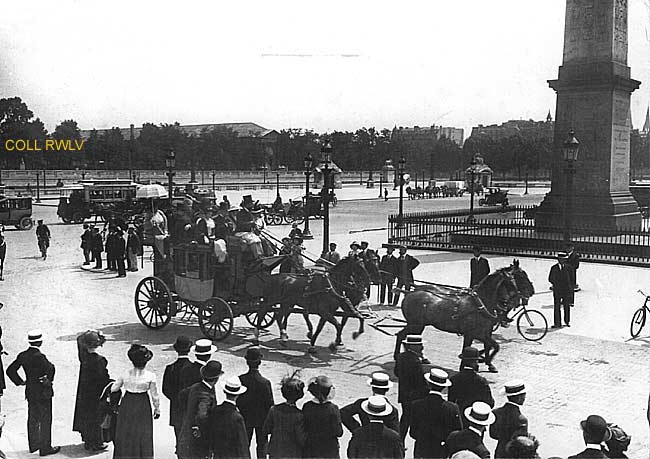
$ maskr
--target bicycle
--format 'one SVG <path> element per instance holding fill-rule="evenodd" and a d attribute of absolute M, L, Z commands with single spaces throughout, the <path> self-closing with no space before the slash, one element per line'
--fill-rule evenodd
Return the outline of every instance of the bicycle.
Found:
<path fill-rule="evenodd" d="M 544 315 L 539 311 L 526 308 L 526 304 L 522 303 L 520 305 L 514 308 L 506 314 L 506 318 L 514 320 L 516 316 L 516 325 L 518 333 L 526 340 L 535 342 L 539 341 L 545 337 L 548 331 L 548 324 Z M 493 327 L 493 332 L 497 330 L 501 324 L 499 320 Z"/>
<path fill-rule="evenodd" d="M 647 313 L 650 309 L 648 305 L 650 300 L 650 296 L 646 295 L 642 290 L 638 290 L 639 293 L 646 297 L 643 306 L 637 309 L 633 315 L 632 320 L 630 326 L 630 333 L 633 339 L 634 338 L 638 337 L 646 322 Z"/>

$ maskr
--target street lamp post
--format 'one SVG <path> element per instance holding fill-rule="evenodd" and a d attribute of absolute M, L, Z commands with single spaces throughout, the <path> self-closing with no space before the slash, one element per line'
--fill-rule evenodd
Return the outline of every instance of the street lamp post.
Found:
<path fill-rule="evenodd" d="M 529 174 L 528 169 L 526 169 L 525 174 L 525 190 L 524 194 L 527 195 L 528 193 L 528 184 Z"/>
<path fill-rule="evenodd" d="M 173 191 L 173 178 L 175 174 L 174 170 L 175 166 L 175 153 L 171 149 L 166 159 L 166 166 L 168 170 L 167 174 L 168 178 L 168 201 L 170 206 L 172 205 Z"/>
<path fill-rule="evenodd" d="M 382 198 L 383 196 L 383 189 L 382 191 L 383 185 L 383 170 L 380 170 L 379 181 L 379 196 L 377 197 Z"/>
<path fill-rule="evenodd" d="M 403 225 L 403 202 L 404 180 L 404 175 L 405 165 L 406 161 L 403 155 L 402 155 L 398 163 L 399 181 L 399 206 L 398 219 L 398 223 L 397 227 L 402 229 Z"/>
<path fill-rule="evenodd" d="M 470 187 L 470 212 L 468 217 L 466 221 L 469 223 L 475 223 L 474 210 L 474 203 L 475 183 L 475 179 L 476 173 L 475 169 L 477 164 L 475 159 L 473 159 L 470 166 L 470 180 L 471 178 Z"/>
<path fill-rule="evenodd" d="M 267 182 L 267 172 L 268 166 L 264 165 L 262 168 L 263 172 L 263 184 L 266 184 Z"/>
<path fill-rule="evenodd" d="M 572 235 L 573 203 L 573 177 L 575 174 L 576 170 L 574 166 L 577 159 L 579 148 L 579 142 L 576 138 L 573 130 L 570 130 L 568 137 L 563 144 L 563 157 L 567 164 L 566 173 L 566 183 L 565 218 L 564 242 L 570 243 Z"/>
<path fill-rule="evenodd" d="M 216 198 L 216 183 L 215 176 L 216 178 L 216 173 L 214 170 L 212 173 L 212 189 L 215 196 Z"/>
<path fill-rule="evenodd" d="M 329 207 L 330 185 L 330 169 L 329 167 L 331 159 L 332 148 L 330 143 L 328 141 L 321 147 L 322 161 L 324 165 L 322 173 L 323 173 L 323 188 L 321 192 L 321 197 L 324 211 L 323 226 L 323 244 L 321 257 L 325 256 L 329 250 Z"/>
<path fill-rule="evenodd" d="M 280 198 L 279 184 L 280 182 L 280 173 L 278 172 L 276 172 L 276 199 L 279 200 Z"/>
<path fill-rule="evenodd" d="M 304 166 L 306 179 L 305 192 L 305 203 L 304 207 L 305 217 L 305 221 L 303 235 L 303 239 L 313 239 L 313 236 L 310 230 L 310 209 L 311 209 L 309 197 L 310 197 L 310 180 L 311 170 L 313 163 L 313 158 L 309 152 L 304 159 Z"/>

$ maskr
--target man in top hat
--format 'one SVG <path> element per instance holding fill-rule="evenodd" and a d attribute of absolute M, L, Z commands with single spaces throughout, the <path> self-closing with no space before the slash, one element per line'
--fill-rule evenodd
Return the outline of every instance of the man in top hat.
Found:
<path fill-rule="evenodd" d="M 424 374 L 424 378 L 428 384 L 429 392 L 425 398 L 413 401 L 411 416 L 411 435 L 415 440 L 414 458 L 436 458 L 445 457 L 445 450 L 443 444 L 451 432 L 462 429 L 462 425 L 459 410 L 457 404 L 444 400 L 443 391 L 452 384 L 446 372 L 440 369 L 435 368 Z"/>
<path fill-rule="evenodd" d="M 49 228 L 43 222 L 43 220 L 38 220 L 38 225 L 36 229 L 36 233 L 38 246 L 44 261 L 47 257 L 47 249 L 49 248 L 51 235 Z"/>
<path fill-rule="evenodd" d="M 370 418 L 362 408 L 362 403 L 368 399 L 360 398 L 354 402 L 340 409 L 341 421 L 352 434 L 359 428 L 368 424 Z M 373 396 L 381 396 L 385 397 L 387 393 L 393 385 L 389 378 L 388 374 L 381 372 L 375 372 L 367 382 L 371 388 Z M 381 419 L 386 427 L 399 433 L 399 419 L 398 410 L 386 398 L 386 403 L 393 408 L 391 412 Z M 359 422 L 354 418 L 358 415 Z"/>
<path fill-rule="evenodd" d="M 483 436 L 486 428 L 494 422 L 495 418 L 490 406 L 483 402 L 478 401 L 474 403 L 464 411 L 464 417 L 468 420 L 468 425 L 465 429 L 452 432 L 448 437 L 445 443 L 448 456 L 460 451 L 467 450 L 476 454 L 481 458 L 489 459 L 491 457 L 489 451 L 483 443 Z"/>
<path fill-rule="evenodd" d="M 237 407 L 237 401 L 238 397 L 246 392 L 247 388 L 241 384 L 239 378 L 234 377 L 226 380 L 223 388 L 226 398 L 224 402 L 216 407 L 210 417 L 210 436 L 212 440 L 212 450 L 215 458 L 233 459 L 244 458 L 250 458 L 249 444 L 244 419 Z"/>
<path fill-rule="evenodd" d="M 393 298 L 393 294 L 392 290 L 395 278 L 396 263 L 397 259 L 393 256 L 394 248 L 390 246 L 386 248 L 386 254 L 381 257 L 379 266 L 381 282 L 380 287 L 380 303 L 383 304 L 387 293 L 387 300 L 388 304 L 392 304 Z"/>
<path fill-rule="evenodd" d="M 557 256 L 558 262 L 551 267 L 548 279 L 552 286 L 554 303 L 554 325 L 550 328 L 561 328 L 562 322 L 562 308 L 564 313 L 564 321 L 566 326 L 570 326 L 570 308 L 573 303 L 573 289 L 570 271 L 566 264 L 567 256 L 566 252 L 559 252 Z"/>
<path fill-rule="evenodd" d="M 274 403 L 273 395 L 270 381 L 261 375 L 259 369 L 263 355 L 259 347 L 249 347 L 246 352 L 245 357 L 246 362 L 249 368 L 248 372 L 239 376 L 240 382 L 248 390 L 237 399 L 237 406 L 241 413 L 245 422 L 248 442 L 249 446 L 255 430 L 257 458 L 265 458 L 266 452 L 267 436 L 263 433 L 262 428 L 268 414 L 269 410 Z"/>
<path fill-rule="evenodd" d="M 476 245 L 473 249 L 473 253 L 474 257 L 470 260 L 470 288 L 473 288 L 481 282 L 485 277 L 489 275 L 490 271 L 489 263 L 487 259 L 482 256 L 482 248 Z"/>
<path fill-rule="evenodd" d="M 461 359 L 461 368 L 460 372 L 450 378 L 452 385 L 448 391 L 448 400 L 457 404 L 461 413 L 462 413 L 476 401 L 481 401 L 493 407 L 495 403 L 488 383 L 486 379 L 478 374 L 478 363 L 480 359 L 479 351 L 471 346 L 467 346 L 458 357 Z"/>
<path fill-rule="evenodd" d="M 201 380 L 180 391 L 178 398 L 179 402 L 185 405 L 181 429 L 178 441 L 177 452 L 179 459 L 193 459 L 210 457 L 210 429 L 209 420 L 210 414 L 216 405 L 216 396 L 214 388 L 219 378 L 223 374 L 221 362 L 215 361 L 210 361 L 200 368 L 200 376 Z"/>
<path fill-rule="evenodd" d="M 164 373 L 162 385 L 162 392 L 170 401 L 170 418 L 169 425 L 173 427 L 177 445 L 179 440 L 183 418 L 183 409 L 179 405 L 178 396 L 181 390 L 185 388 L 181 380 L 181 375 L 184 369 L 193 365 L 189 358 L 189 351 L 192 345 L 191 340 L 185 336 L 178 336 L 173 346 L 178 356 L 176 361 L 166 366 Z"/>
<path fill-rule="evenodd" d="M 409 428 L 411 420 L 411 407 L 413 401 L 425 397 L 428 391 L 427 385 L 423 375 L 424 374 L 422 353 L 423 349 L 422 335 L 407 335 L 405 340 L 402 343 L 405 349 L 397 358 L 394 371 L 399 380 L 398 401 L 402 406 L 402 416 L 400 422 L 400 436 L 403 443 Z"/>
<path fill-rule="evenodd" d="M 31 453 L 39 451 L 40 456 L 44 456 L 59 453 L 60 446 L 52 447 L 51 442 L 53 383 L 55 368 L 40 350 L 43 340 L 41 330 L 33 330 L 28 333 L 29 348 L 18 354 L 15 360 L 7 367 L 6 374 L 13 383 L 18 386 L 25 385 L 25 394 L 28 405 L 28 437 L 29 449 Z M 24 380 L 18 373 L 19 368 L 22 368 L 26 376 Z"/>
<path fill-rule="evenodd" d="M 611 432 L 607 425 L 606 421 L 600 416 L 596 415 L 589 415 L 586 420 L 581 421 L 580 425 L 583 432 L 583 438 L 586 445 L 586 449 L 579 453 L 568 457 L 568 459 L 593 458 L 607 458 L 607 455 L 602 451 L 601 444 L 610 440 L 611 436 Z"/>
<path fill-rule="evenodd" d="M 526 417 L 521 413 L 520 408 L 524 403 L 526 396 L 526 389 L 522 380 L 515 380 L 506 383 L 504 387 L 505 394 L 508 401 L 502 406 L 493 410 L 495 417 L 495 421 L 490 427 L 489 431 L 490 437 L 498 441 L 494 456 L 496 459 L 510 457 L 505 449 L 508 442 L 517 436 L 526 436 L 528 433 L 528 422 Z"/>
<path fill-rule="evenodd" d="M 361 408 L 368 418 L 369 422 L 363 426 L 355 430 L 349 443 L 347 451 L 347 457 L 351 459 L 362 458 L 391 458 L 400 459 L 404 458 L 403 444 L 397 432 L 394 431 L 385 425 L 384 419 L 396 410 L 382 395 L 374 395 L 361 403 Z"/>
<path fill-rule="evenodd" d="M 395 262 L 395 274 L 397 278 L 397 289 L 403 288 L 405 290 L 410 290 L 414 282 L 413 271 L 420 263 L 417 259 L 407 254 L 407 250 L 405 246 L 399 246 L 399 256 Z M 397 306 L 400 296 L 399 292 L 395 292 L 393 300 L 393 306 Z"/>

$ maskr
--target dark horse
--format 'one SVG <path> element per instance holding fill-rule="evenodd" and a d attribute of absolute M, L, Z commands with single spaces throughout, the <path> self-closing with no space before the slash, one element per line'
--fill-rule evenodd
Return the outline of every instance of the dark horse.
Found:
<path fill-rule="evenodd" d="M 349 317 L 359 318 L 359 329 L 353 333 L 353 340 L 364 332 L 364 318 L 355 307 L 364 299 L 364 291 L 371 281 L 362 261 L 347 256 L 327 271 L 312 270 L 305 273 L 286 273 L 272 274 L 265 283 L 263 299 L 257 319 L 262 320 L 265 312 L 278 303 L 281 307 L 275 314 L 282 342 L 286 343 L 288 336 L 286 330 L 288 318 L 294 306 L 303 307 L 305 320 L 309 328 L 310 352 L 314 352 L 316 340 L 327 321 L 336 327 L 336 340 L 330 344 L 330 349 L 334 350 L 336 346 L 342 345 L 342 330 Z M 313 313 L 321 316 L 315 331 L 314 331 L 308 316 Z M 342 322 L 338 321 L 334 314 L 340 307 L 344 314 Z"/>
<path fill-rule="evenodd" d="M 497 371 L 492 361 L 499 349 L 499 345 L 492 337 L 492 326 L 503 317 L 507 311 L 518 305 L 522 297 L 526 298 L 535 292 L 526 273 L 520 268 L 518 262 L 509 267 L 500 269 L 489 275 L 472 290 L 447 286 L 429 285 L 421 286 L 406 294 L 402 303 L 402 311 L 407 324 L 397 335 L 395 359 L 399 353 L 401 343 L 407 334 L 421 334 L 426 325 L 432 325 L 439 330 L 463 335 L 463 347 L 470 346 L 476 338 L 484 344 L 484 361 L 492 373 Z"/>

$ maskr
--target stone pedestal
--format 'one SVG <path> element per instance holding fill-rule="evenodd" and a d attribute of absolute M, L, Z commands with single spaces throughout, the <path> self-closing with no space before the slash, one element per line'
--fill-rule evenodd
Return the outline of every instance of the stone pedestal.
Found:
<path fill-rule="evenodd" d="M 553 152 L 550 161 L 552 165 L 552 185 L 536 215 L 536 225 L 539 229 L 560 228 L 564 225 L 567 190 L 566 164 L 563 158 L 562 145 L 572 128 L 580 144 L 573 185 L 573 222 L 574 234 L 594 227 L 614 231 L 619 229 L 640 227 L 641 219 L 637 204 L 629 190 L 630 95 L 641 83 L 630 78 L 630 69 L 627 65 L 627 0 L 567 0 L 563 61 L 557 80 L 550 80 L 549 84 L 557 93 L 556 117 Z"/>

